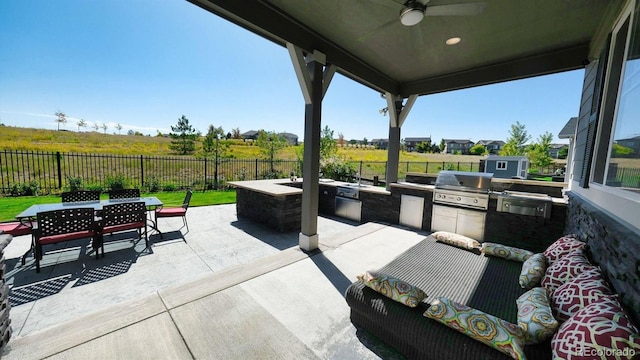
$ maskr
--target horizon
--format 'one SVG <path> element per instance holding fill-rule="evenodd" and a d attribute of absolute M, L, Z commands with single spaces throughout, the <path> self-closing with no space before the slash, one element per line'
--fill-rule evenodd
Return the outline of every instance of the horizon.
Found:
<path fill-rule="evenodd" d="M 158 132 L 167 133 L 183 114 L 194 128 L 205 134 L 209 125 L 221 126 L 226 133 L 237 127 L 242 132 L 263 129 L 270 131 L 294 133 L 302 138 L 304 123 L 304 100 L 286 49 L 203 10 L 187 1 L 161 2 L 150 0 L 134 0 L 127 2 L 89 3 L 78 0 L 61 0 L 54 3 L 36 3 L 32 1 L 0 2 L 0 100 L 0 122 L 6 125 L 56 130 L 55 112 L 60 111 L 68 116 L 69 123 L 60 129 L 77 129 L 77 121 L 84 119 L 91 128 L 95 124 L 107 124 L 109 133 L 117 132 L 115 125 L 120 124 L 125 134 L 130 130 L 153 136 Z M 511 125 L 520 121 L 534 142 L 547 131 L 553 134 L 553 143 L 568 143 L 556 137 L 569 119 L 578 115 L 584 69 L 562 73 L 419 97 L 401 130 L 401 138 L 430 137 L 434 143 L 441 139 L 498 140 L 506 141 Z M 336 138 L 341 132 L 346 140 L 388 139 L 388 116 L 381 116 L 379 110 L 387 106 L 379 93 L 337 73 L 324 98 L 322 127 L 329 126 Z"/>

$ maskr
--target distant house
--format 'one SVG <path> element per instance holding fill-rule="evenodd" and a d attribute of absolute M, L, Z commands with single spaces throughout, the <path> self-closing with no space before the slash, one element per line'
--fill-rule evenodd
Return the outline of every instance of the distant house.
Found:
<path fill-rule="evenodd" d="M 549 156 L 555 159 L 559 159 L 559 152 L 564 148 L 568 149 L 570 145 L 566 144 L 550 144 L 549 148 L 547 152 Z"/>
<path fill-rule="evenodd" d="M 372 139 L 369 143 L 369 145 L 375 146 L 378 149 L 382 149 L 386 150 L 388 147 L 389 143 L 388 139 Z"/>
<path fill-rule="evenodd" d="M 256 140 L 258 136 L 259 132 L 254 130 L 250 130 L 248 131 L 241 134 L 243 140 Z"/>
<path fill-rule="evenodd" d="M 298 145 L 298 136 L 294 134 L 284 132 L 277 134 L 285 138 L 289 144 L 290 145 Z"/>
<path fill-rule="evenodd" d="M 489 155 L 485 161 L 485 173 L 494 173 L 493 177 L 510 179 L 511 178 L 519 178 L 526 179 L 529 166 L 529 160 L 524 156 L 501 156 Z"/>
<path fill-rule="evenodd" d="M 570 182 L 572 178 L 573 174 L 573 161 L 574 157 L 575 143 L 576 127 L 578 119 L 577 117 L 572 117 L 565 125 L 558 135 L 558 138 L 563 139 L 569 139 L 569 143 L 567 159 L 567 164 L 564 182 Z"/>
<path fill-rule="evenodd" d="M 498 140 L 480 140 L 474 145 L 482 145 L 485 147 L 489 154 L 498 154 L 500 150 L 504 147 L 505 143 L 504 141 Z"/>
<path fill-rule="evenodd" d="M 469 140 L 448 139 L 444 139 L 445 144 L 445 148 L 444 153 L 454 154 L 458 152 L 462 154 L 470 154 L 469 150 L 473 147 L 475 143 L 473 141 Z"/>
<path fill-rule="evenodd" d="M 427 143 L 431 143 L 431 138 L 429 137 L 417 137 L 413 138 L 405 138 L 404 140 L 407 151 L 411 152 L 416 150 L 417 145 L 424 142 Z"/>

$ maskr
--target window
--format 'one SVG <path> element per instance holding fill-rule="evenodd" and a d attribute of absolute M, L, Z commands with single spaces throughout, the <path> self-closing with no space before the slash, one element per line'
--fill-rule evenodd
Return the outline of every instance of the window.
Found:
<path fill-rule="evenodd" d="M 640 2 L 637 2 L 633 11 L 626 12 L 621 21 L 617 24 L 612 33 L 606 73 L 606 79 L 603 96 L 600 104 L 602 108 L 599 114 L 600 123 L 598 128 L 593 170 L 591 182 L 613 188 L 640 193 L 640 120 L 640 63 Z"/>
<path fill-rule="evenodd" d="M 506 170 L 507 168 L 507 161 L 497 161 L 496 165 L 496 169 L 499 170 Z"/>

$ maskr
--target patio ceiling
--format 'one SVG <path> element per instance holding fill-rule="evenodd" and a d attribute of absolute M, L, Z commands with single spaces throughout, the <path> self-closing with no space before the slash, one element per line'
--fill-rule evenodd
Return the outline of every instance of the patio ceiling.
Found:
<path fill-rule="evenodd" d="M 484 9 L 479 15 L 461 16 L 427 16 L 417 26 L 407 27 L 399 22 L 399 12 L 403 7 L 403 0 L 268 0 L 248 1 L 226 0 L 187 0 L 201 7 L 281 45 L 291 43 L 308 52 L 316 50 L 326 55 L 326 61 L 337 66 L 340 73 L 376 90 L 406 97 L 410 95 L 423 95 L 582 68 L 589 56 L 589 44 L 607 11 L 608 0 L 538 0 L 534 1 L 486 0 Z M 465 0 L 432 0 L 427 4 L 431 6 L 470 2 Z M 463 40 L 457 45 L 447 46 L 444 41 L 452 37 L 459 37 Z"/>

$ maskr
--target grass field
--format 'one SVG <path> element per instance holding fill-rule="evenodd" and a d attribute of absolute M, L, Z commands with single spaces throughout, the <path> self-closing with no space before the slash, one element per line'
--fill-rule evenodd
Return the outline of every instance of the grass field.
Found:
<path fill-rule="evenodd" d="M 37 204 L 56 203 L 61 202 L 60 196 L 54 195 L 46 196 L 34 196 L 12 197 L 0 197 L 0 222 L 15 221 L 15 216 L 32 205 Z M 236 195 L 235 191 L 208 191 L 206 192 L 194 192 L 190 202 L 190 206 L 201 206 L 236 203 Z M 184 192 L 163 192 L 159 193 L 154 193 L 142 194 L 143 197 L 152 196 L 156 197 L 168 206 L 182 204 L 185 194 Z M 103 193 L 102 198 L 107 200 L 107 195 Z"/>

